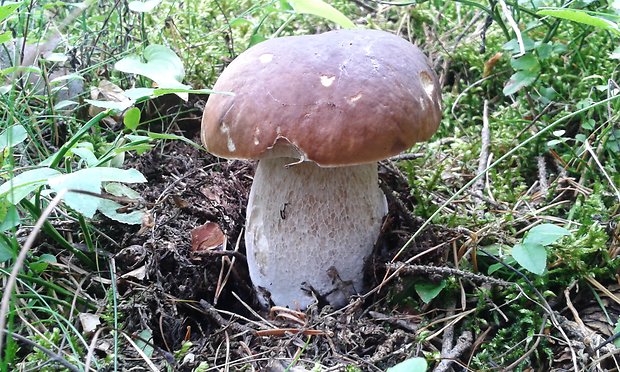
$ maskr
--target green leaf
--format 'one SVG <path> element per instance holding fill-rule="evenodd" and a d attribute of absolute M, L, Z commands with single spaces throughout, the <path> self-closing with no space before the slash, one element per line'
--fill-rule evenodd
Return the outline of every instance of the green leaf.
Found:
<path fill-rule="evenodd" d="M 11 245 L 2 237 L 0 237 L 0 263 L 3 263 L 8 261 L 16 257 L 16 253 Z"/>
<path fill-rule="evenodd" d="M 126 127 L 131 130 L 134 131 L 136 130 L 140 123 L 141 114 L 140 110 L 136 107 L 133 107 L 128 110 L 125 113 L 123 117 L 123 122 Z"/>
<path fill-rule="evenodd" d="M 121 102 L 115 101 L 107 101 L 95 100 L 85 99 L 84 101 L 88 103 L 93 106 L 101 108 L 114 110 L 117 111 L 123 111 L 132 106 L 133 102 L 129 100 Z"/>
<path fill-rule="evenodd" d="M 337 24 L 346 29 L 351 29 L 355 28 L 355 24 L 342 13 L 330 5 L 320 0 L 288 0 L 289 3 L 297 13 L 315 15 L 329 20 Z"/>
<path fill-rule="evenodd" d="M 106 167 L 91 168 L 82 169 L 72 173 L 58 176 L 50 179 L 48 183 L 52 190 L 59 192 L 64 189 L 80 190 L 95 193 L 100 193 L 103 181 L 104 182 L 142 183 L 147 181 L 139 171 L 132 169 L 122 169 Z M 102 200 L 95 196 L 88 195 L 72 192 L 68 192 L 64 198 L 66 204 L 89 219 L 93 217 Z"/>
<path fill-rule="evenodd" d="M 85 170 L 95 170 L 98 168 L 89 168 L 72 173 L 58 176 L 50 179 L 48 183 L 52 190 L 58 193 L 59 192 L 66 189 L 73 190 L 79 190 L 94 193 L 100 193 L 102 185 L 101 179 L 95 175 L 88 176 L 80 173 Z M 68 192 L 63 196 L 64 201 L 67 205 L 87 218 L 92 218 L 97 210 L 101 199 L 97 197 L 89 195 L 72 192 Z"/>
<path fill-rule="evenodd" d="M 140 196 L 140 194 L 127 186 L 120 183 L 112 182 L 108 182 L 104 187 L 105 191 L 113 195 L 120 197 L 126 197 L 134 199 L 138 199 Z"/>
<path fill-rule="evenodd" d="M 32 192 L 42 185 L 46 184 L 49 178 L 59 175 L 61 173 L 56 170 L 49 168 L 37 168 L 22 173 L 14 177 L 0 186 L 0 197 L 6 196 L 7 201 L 13 204 L 17 204 L 18 203 Z"/>
<path fill-rule="evenodd" d="M 0 70 L 0 76 L 10 75 L 11 74 L 16 73 L 25 74 L 23 75 L 30 74 L 40 74 L 42 73 L 41 69 L 35 66 L 13 66 Z"/>
<path fill-rule="evenodd" d="M 520 53 L 520 46 L 517 39 L 515 38 L 506 43 L 502 47 L 502 49 L 509 51 L 513 54 Z M 536 43 L 530 38 L 524 34 L 522 36 L 523 45 L 526 52 L 532 50 L 536 48 Z"/>
<path fill-rule="evenodd" d="M 143 57 L 147 62 L 143 62 L 140 56 L 135 55 L 131 55 L 120 60 L 114 65 L 115 69 L 123 72 L 136 74 L 144 76 L 156 82 L 159 88 L 181 88 L 185 89 L 190 87 L 181 83 L 185 75 L 185 71 L 181 59 L 170 49 L 162 45 L 153 44 L 146 47 L 143 53 Z"/>
<path fill-rule="evenodd" d="M 538 244 L 544 246 L 549 245 L 554 243 L 558 240 L 563 237 L 571 234 L 569 230 L 552 224 L 542 224 L 536 226 L 529 230 L 527 234 L 523 240 L 523 244 Z"/>
<path fill-rule="evenodd" d="M 531 53 L 527 53 L 522 56 L 518 58 L 513 58 L 511 61 L 511 65 L 515 70 L 520 71 L 528 71 L 534 73 L 538 73 L 540 70 L 540 65 L 536 57 Z"/>
<path fill-rule="evenodd" d="M 7 205 L 3 205 L 6 209 L 1 222 L 0 223 L 0 232 L 3 232 L 18 226 L 21 223 L 19 215 L 15 206 L 11 204 Z"/>
<path fill-rule="evenodd" d="M 200 149 L 204 150 L 204 148 L 200 145 L 190 140 L 189 138 L 182 136 L 172 134 L 164 133 L 147 132 L 147 133 L 150 138 L 157 139 L 161 139 L 178 140 L 186 143 L 198 149 Z"/>
<path fill-rule="evenodd" d="M 0 44 L 2 44 L 11 40 L 12 40 L 13 37 L 11 32 L 10 31 L 6 31 L 4 32 L 0 32 Z"/>
<path fill-rule="evenodd" d="M 142 350 L 147 357 L 151 358 L 155 349 L 151 346 L 153 341 L 152 331 L 147 328 L 138 333 L 138 337 L 136 341 L 136 345 Z"/>
<path fill-rule="evenodd" d="M 114 220 L 125 224 L 132 225 L 140 225 L 144 216 L 145 212 L 141 210 L 136 210 L 126 213 L 122 213 L 116 212 L 124 206 L 108 199 L 102 199 L 99 203 L 97 209 L 103 214 L 107 217 Z"/>
<path fill-rule="evenodd" d="M 518 91 L 524 87 L 531 85 L 537 78 L 537 74 L 527 71 L 519 71 L 513 74 L 507 84 L 503 89 L 503 94 L 507 96 L 514 94 Z"/>
<path fill-rule="evenodd" d="M 503 264 L 498 262 L 489 266 L 487 270 L 487 274 L 490 275 L 501 269 L 506 268 Z M 510 256 L 507 256 L 503 261 L 505 264 L 512 265 L 516 262 L 514 258 Z"/>
<path fill-rule="evenodd" d="M 99 161 L 93 152 L 91 148 L 83 147 L 77 147 L 72 149 L 67 153 L 70 153 L 78 156 L 83 160 L 85 161 L 88 166 L 95 166 L 98 162 Z"/>
<path fill-rule="evenodd" d="M 0 135 L 0 152 L 4 151 L 4 149 L 8 147 L 12 147 L 24 141 L 27 137 L 27 133 L 25 129 L 22 125 L 14 125 L 4 130 Z"/>
<path fill-rule="evenodd" d="M 126 90 L 123 94 L 131 100 L 137 101 L 137 100 L 145 98 L 149 98 L 153 97 L 153 92 L 156 90 L 153 88 L 147 88 L 141 87 L 143 88 L 133 88 Z"/>
<path fill-rule="evenodd" d="M 23 2 L 4 2 L 0 6 L 0 23 L 11 15 L 21 6 Z"/>
<path fill-rule="evenodd" d="M 70 100 L 63 100 L 54 105 L 54 110 L 62 110 L 69 107 L 77 107 L 79 104 L 79 102 Z"/>
<path fill-rule="evenodd" d="M 423 358 L 418 357 L 414 358 L 408 359 L 394 366 L 387 369 L 387 372 L 423 372 L 427 371 L 428 366 L 426 360 Z"/>
<path fill-rule="evenodd" d="M 111 200 L 101 200 L 98 210 L 107 217 L 122 223 L 133 225 L 141 225 L 145 213 L 141 210 L 137 210 L 127 213 L 120 213 L 116 211 L 123 206 Z M 121 197 L 126 197 L 134 199 L 139 199 L 140 194 L 127 186 L 116 182 L 110 182 L 105 185 L 104 188 L 110 194 Z"/>
<path fill-rule="evenodd" d="M 128 7 L 130 11 L 141 13 L 146 13 L 150 12 L 162 2 L 162 0 L 148 0 L 144 1 L 132 1 L 128 3 Z"/>
<path fill-rule="evenodd" d="M 620 318 L 619 316 L 618 320 L 615 325 L 613 333 L 616 334 L 620 333 Z M 614 341 L 613 343 L 616 348 L 620 348 L 620 338 L 619 338 L 615 340 Z"/>
<path fill-rule="evenodd" d="M 423 302 L 428 303 L 438 295 L 443 289 L 446 285 L 446 281 L 442 280 L 441 282 L 437 283 L 433 283 L 429 282 L 419 283 L 415 284 L 415 289 L 418 295 L 419 295 Z"/>
<path fill-rule="evenodd" d="M 546 267 L 547 253 L 546 249 L 543 245 L 534 243 L 524 243 L 522 244 L 518 244 L 514 246 L 511 252 L 513 257 L 522 267 L 531 272 L 538 275 L 542 275 Z"/>
<path fill-rule="evenodd" d="M 55 256 L 48 254 L 42 254 L 38 260 L 29 264 L 30 269 L 37 273 L 41 273 L 46 270 L 50 263 L 57 263 L 57 260 Z"/>
<path fill-rule="evenodd" d="M 557 8 L 546 8 L 537 12 L 538 15 L 551 16 L 599 28 L 603 30 L 609 31 L 620 34 L 620 29 L 617 23 L 608 19 L 598 16 L 591 12 L 577 9 Z"/>

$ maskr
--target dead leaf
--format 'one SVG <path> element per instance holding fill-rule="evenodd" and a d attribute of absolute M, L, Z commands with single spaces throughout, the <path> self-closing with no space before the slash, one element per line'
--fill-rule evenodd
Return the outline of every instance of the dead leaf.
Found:
<path fill-rule="evenodd" d="M 483 74 L 483 78 L 488 76 L 491 75 L 495 66 L 501 59 L 503 55 L 501 52 L 497 52 L 497 53 L 487 60 L 484 65 Z"/>
<path fill-rule="evenodd" d="M 191 250 L 193 254 L 224 247 L 227 239 L 217 223 L 212 222 L 208 222 L 205 224 L 193 229 L 191 233 L 192 242 L 192 246 Z"/>
<path fill-rule="evenodd" d="M 111 82 L 104 79 L 100 81 L 98 87 L 92 87 L 90 92 L 92 100 L 104 101 L 123 102 L 130 102 L 129 98 L 124 95 L 124 90 L 117 85 Z M 89 108 L 89 115 L 93 117 L 106 109 L 90 105 Z"/>
<path fill-rule="evenodd" d="M 121 278 L 126 279 L 130 277 L 134 278 L 138 280 L 142 280 L 145 279 L 146 275 L 146 266 L 141 266 L 141 267 L 126 273 L 121 276 Z"/>
<path fill-rule="evenodd" d="M 85 333 L 90 333 L 94 332 L 101 323 L 98 315 L 89 313 L 80 313 L 79 315 L 79 319 L 83 329 Z"/>
<path fill-rule="evenodd" d="M 212 191 L 211 188 L 205 187 L 201 189 L 201 193 L 211 201 L 213 202 L 217 205 L 221 204 L 221 201 L 219 195 L 215 192 Z"/>

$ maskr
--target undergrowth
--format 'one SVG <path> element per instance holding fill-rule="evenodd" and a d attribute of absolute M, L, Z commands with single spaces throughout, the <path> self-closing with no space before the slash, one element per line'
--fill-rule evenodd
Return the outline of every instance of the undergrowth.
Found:
<path fill-rule="evenodd" d="M 422 329 L 400 358 L 422 357 L 432 366 L 440 365 L 441 353 L 434 340 L 444 329 L 445 307 L 452 318 L 451 332 L 477 336 L 458 357 L 462 366 L 476 370 L 576 368 L 589 363 L 576 357 L 585 335 L 608 336 L 601 329 L 618 333 L 619 263 L 620 149 L 617 23 L 620 15 L 616 2 L 582 1 L 432 1 L 401 3 L 338 0 L 331 3 L 358 26 L 388 30 L 411 40 L 425 50 L 443 85 L 443 122 L 434 139 L 411 149 L 413 160 L 394 160 L 407 179 L 412 213 L 426 221 L 412 241 L 428 223 L 460 235 L 442 256 L 443 266 L 508 282 L 511 286 L 472 285 L 460 277 L 402 277 L 402 283 L 389 288 L 387 312 L 421 314 Z M 199 119 L 206 95 L 225 66 L 245 49 L 268 38 L 322 32 L 340 27 L 326 17 L 296 13 L 293 1 L 206 1 L 96 2 L 29 1 L 0 4 L 0 263 L 4 291 L 2 319 L 5 331 L 1 370 L 120 369 L 130 356 L 153 369 L 158 353 L 165 355 L 156 363 L 170 370 L 186 360 L 192 345 L 187 339 L 180 350 L 165 351 L 152 330 L 126 329 L 118 304 L 127 300 L 117 287 L 114 258 L 122 243 L 108 232 L 110 221 L 148 229 L 150 215 L 144 199 L 136 190 L 148 179 L 126 165 L 150 151 L 161 152 L 168 141 L 184 141 L 194 146 L 196 129 L 178 119 Z M 40 54 L 28 47 L 54 39 L 57 34 L 62 36 L 49 52 Z M 136 62 L 151 56 L 156 63 L 155 74 Z M 64 189 L 83 191 L 66 193 L 63 204 L 54 198 Z M 572 333 L 566 323 L 585 323 L 584 328 Z M 17 50 L 37 62 L 26 66 Z M 194 370 L 207 370 L 206 362 L 199 361 Z M 579 320 L 580 309 L 588 309 L 588 316 Z M 155 6 L 139 12 L 133 7 Z M 131 101 L 122 93 L 133 92 Z"/>

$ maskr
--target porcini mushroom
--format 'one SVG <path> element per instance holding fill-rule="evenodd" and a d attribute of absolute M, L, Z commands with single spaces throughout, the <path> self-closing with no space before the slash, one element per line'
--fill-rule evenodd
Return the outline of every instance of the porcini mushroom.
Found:
<path fill-rule="evenodd" d="M 274 304 L 303 310 L 318 297 L 337 307 L 344 305 L 350 296 L 364 290 L 363 263 L 371 254 L 387 209 L 386 199 L 378 185 L 377 162 L 411 147 L 414 143 L 428 139 L 437 129 L 441 117 L 440 92 L 437 79 L 425 56 L 418 48 L 401 38 L 386 32 L 366 30 L 339 30 L 317 35 L 284 37 L 265 41 L 240 54 L 223 72 L 214 86 L 215 91 L 228 91 L 235 95 L 211 95 L 205 107 L 202 122 L 202 140 L 208 151 L 221 157 L 236 159 L 259 159 L 247 207 L 245 241 L 250 276 L 262 305 Z"/>

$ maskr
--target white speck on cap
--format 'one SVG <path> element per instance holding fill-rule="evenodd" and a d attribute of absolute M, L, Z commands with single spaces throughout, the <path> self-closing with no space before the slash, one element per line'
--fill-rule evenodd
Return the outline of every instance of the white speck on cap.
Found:
<path fill-rule="evenodd" d="M 335 76 L 327 76 L 323 75 L 320 79 L 321 79 L 321 84 L 325 87 L 330 87 L 333 83 L 335 79 Z"/>
<path fill-rule="evenodd" d="M 273 59 L 273 54 L 266 53 L 259 56 L 259 61 L 264 64 L 271 62 Z"/>

